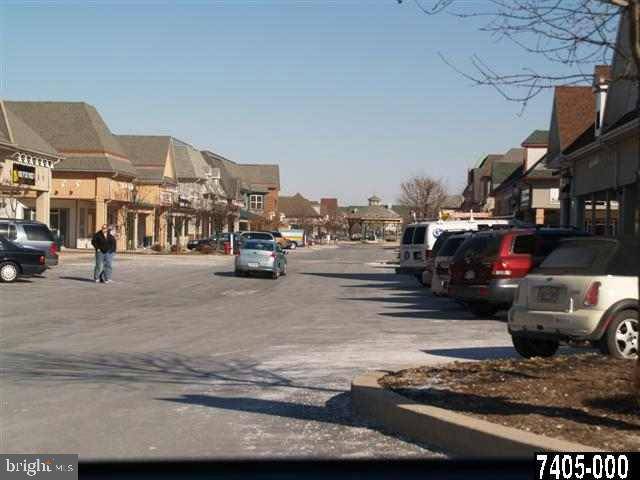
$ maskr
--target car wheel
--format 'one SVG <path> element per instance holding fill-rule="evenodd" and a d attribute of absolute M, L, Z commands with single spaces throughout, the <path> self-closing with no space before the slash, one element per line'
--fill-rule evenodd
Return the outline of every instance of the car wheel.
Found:
<path fill-rule="evenodd" d="M 638 316 L 638 312 L 633 310 L 625 310 L 616 314 L 613 318 L 606 333 L 605 340 L 603 343 L 607 354 L 615 358 L 626 359 L 633 359 L 637 358 L 638 352 L 638 333 L 639 327 Z"/>
<path fill-rule="evenodd" d="M 13 282 L 17 279 L 19 272 L 18 266 L 14 263 L 10 262 L 7 262 L 0 265 L 0 281 L 7 283 Z"/>
<path fill-rule="evenodd" d="M 291 242 L 290 248 L 291 250 L 295 250 L 297 247 L 298 246 L 296 242 Z"/>
<path fill-rule="evenodd" d="M 516 336 L 512 336 L 512 341 L 515 349 L 523 358 L 542 357 L 551 357 L 556 353 L 559 347 L 559 342 L 552 340 L 536 339 Z"/>
<path fill-rule="evenodd" d="M 472 302 L 467 305 L 467 307 L 472 314 L 478 318 L 485 318 L 494 316 L 498 311 L 499 309 L 493 305 L 487 303 L 481 302 Z"/>

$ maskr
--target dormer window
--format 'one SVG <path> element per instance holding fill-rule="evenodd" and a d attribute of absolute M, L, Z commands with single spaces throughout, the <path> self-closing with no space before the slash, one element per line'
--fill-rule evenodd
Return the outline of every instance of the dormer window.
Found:
<path fill-rule="evenodd" d="M 251 194 L 249 197 L 249 206 L 250 210 L 255 210 L 260 211 L 264 210 L 264 195 L 260 194 Z"/>

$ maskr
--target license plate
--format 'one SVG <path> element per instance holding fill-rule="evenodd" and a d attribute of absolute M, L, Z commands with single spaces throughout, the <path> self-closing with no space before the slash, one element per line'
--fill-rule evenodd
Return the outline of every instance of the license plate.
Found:
<path fill-rule="evenodd" d="M 556 287 L 539 287 L 537 293 L 537 298 L 538 302 L 545 303 L 555 303 L 558 301 L 560 293 L 560 289 Z"/>
<path fill-rule="evenodd" d="M 253 268 L 258 268 L 260 264 L 256 263 L 249 262 L 248 265 L 248 267 Z"/>

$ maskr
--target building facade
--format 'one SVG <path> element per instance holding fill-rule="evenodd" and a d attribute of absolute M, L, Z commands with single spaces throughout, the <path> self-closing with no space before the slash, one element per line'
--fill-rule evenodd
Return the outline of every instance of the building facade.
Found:
<path fill-rule="evenodd" d="M 0 100 L 0 217 L 36 219 L 50 226 L 50 195 L 52 184 L 52 168 L 63 159 L 55 148 L 42 138 L 27 124 Z"/>

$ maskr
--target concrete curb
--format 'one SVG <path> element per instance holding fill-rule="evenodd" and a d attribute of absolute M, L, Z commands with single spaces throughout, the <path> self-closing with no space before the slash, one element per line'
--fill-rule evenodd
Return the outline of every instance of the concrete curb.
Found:
<path fill-rule="evenodd" d="M 441 408 L 420 404 L 380 386 L 378 380 L 389 372 L 373 371 L 354 378 L 351 387 L 353 414 L 380 427 L 384 430 L 441 449 L 452 456 L 489 457 L 530 457 L 537 451 L 596 452 L 598 449 L 562 440 L 555 439 L 496 424 Z"/>

